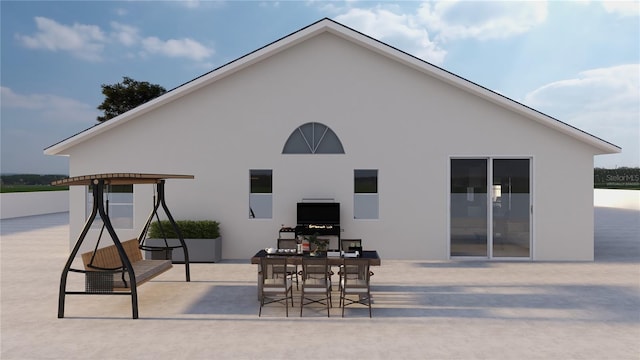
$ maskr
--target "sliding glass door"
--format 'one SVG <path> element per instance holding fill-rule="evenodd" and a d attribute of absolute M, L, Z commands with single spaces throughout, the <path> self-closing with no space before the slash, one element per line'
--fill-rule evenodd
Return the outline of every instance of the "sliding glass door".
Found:
<path fill-rule="evenodd" d="M 493 245 L 492 249 L 493 257 L 530 257 L 530 216 L 531 212 L 530 193 L 530 159 L 494 159 L 493 163 L 492 190 L 492 212 L 493 224 L 492 235 Z"/>
<path fill-rule="evenodd" d="M 479 256 L 484 257 L 488 256 L 488 212 L 487 171 L 488 159 L 451 159 L 451 166 L 450 223 L 451 229 L 451 256 Z"/>
<path fill-rule="evenodd" d="M 512 159 L 469 158 L 465 159 L 451 159 L 450 208 L 450 256 L 455 257 L 522 258 L 530 258 L 531 234 L 530 159 Z"/>

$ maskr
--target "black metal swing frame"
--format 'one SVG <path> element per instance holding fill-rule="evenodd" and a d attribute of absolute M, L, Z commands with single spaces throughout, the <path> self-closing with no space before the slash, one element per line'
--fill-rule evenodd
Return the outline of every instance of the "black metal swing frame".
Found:
<path fill-rule="evenodd" d="M 133 267 L 111 222 L 109 215 L 104 206 L 104 190 L 108 184 L 157 184 L 157 191 L 153 208 L 138 238 L 139 247 L 155 251 L 163 249 L 162 247 L 146 247 L 141 244 L 155 215 L 158 218 L 158 209 L 162 207 L 180 242 L 180 246 L 169 247 L 170 249 L 182 247 L 184 252 L 185 277 L 187 282 L 190 282 L 190 272 L 188 250 L 182 235 L 166 203 L 165 196 L 165 179 L 172 178 L 193 179 L 192 175 L 125 174 L 119 173 L 81 176 L 55 181 L 51 185 L 92 185 L 93 200 L 92 211 L 63 269 L 61 277 L 58 304 L 58 318 L 64 317 L 66 295 L 130 295 L 132 304 L 132 319 L 139 318 L 136 278 Z M 122 268 L 110 269 L 94 269 L 98 271 L 72 268 L 72 264 L 78 252 L 98 214 L 102 220 L 104 226 L 117 250 L 122 264 Z M 68 272 L 84 273 L 86 278 L 85 291 L 66 291 Z M 117 291 L 109 290 L 109 281 L 113 283 L 113 275 L 117 273 L 122 273 L 123 281 L 127 273 L 129 291 Z"/>

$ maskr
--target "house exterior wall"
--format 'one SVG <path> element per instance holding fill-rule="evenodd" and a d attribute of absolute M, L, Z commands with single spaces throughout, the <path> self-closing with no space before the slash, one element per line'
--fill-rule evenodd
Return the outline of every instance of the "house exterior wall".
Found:
<path fill-rule="evenodd" d="M 384 259 L 448 259 L 449 164 L 452 157 L 523 157 L 532 159 L 533 260 L 593 260 L 593 156 L 597 151 L 587 145 L 504 108 L 329 33 L 324 33 L 274 55 L 240 71 L 109 130 L 69 149 L 71 175 L 111 172 L 137 172 L 193 174 L 196 180 L 169 180 L 166 187 L 168 204 L 176 219 L 213 219 L 221 222 L 223 259 L 249 259 L 258 249 L 275 245 L 280 225 L 295 226 L 297 202 L 304 198 L 332 198 L 341 203 L 342 238 L 363 238 L 366 248 L 376 248 Z M 304 155 L 281 154 L 288 136 L 298 127 L 307 122 L 319 122 L 331 128 L 342 141 L 346 154 Z M 354 169 L 378 169 L 379 220 L 353 220 L 353 176 Z M 273 169 L 273 219 L 248 219 L 249 169 Z M 146 220 L 151 207 L 152 187 L 138 184 L 135 188 L 134 230 L 118 230 L 123 238 L 135 237 Z M 75 188 L 71 190 L 71 238 L 74 243 L 84 223 L 85 189 Z"/>

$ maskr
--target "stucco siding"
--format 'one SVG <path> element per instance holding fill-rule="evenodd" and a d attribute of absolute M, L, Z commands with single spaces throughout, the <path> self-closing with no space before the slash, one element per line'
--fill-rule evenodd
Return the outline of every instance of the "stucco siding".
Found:
<path fill-rule="evenodd" d="M 167 198 L 175 218 L 214 219 L 221 222 L 224 258 L 249 258 L 257 249 L 274 245 L 280 225 L 295 226 L 295 204 L 303 198 L 332 198 L 341 203 L 343 237 L 364 239 L 367 248 L 377 248 L 385 259 L 448 259 L 448 220 L 449 162 L 452 157 L 525 157 L 533 160 L 534 256 L 536 260 L 572 259 L 588 260 L 593 258 L 592 166 L 594 150 L 580 142 L 511 111 L 393 60 L 326 32 L 118 126 L 70 149 L 70 167 L 72 175 L 107 172 L 185 173 L 195 175 L 195 180 L 168 181 Z M 341 140 L 345 150 L 345 155 L 282 155 L 282 148 L 289 135 L 299 126 L 308 122 L 318 122 L 329 126 Z M 353 173 L 354 169 L 379 169 L 379 220 L 353 220 Z M 249 169 L 273 169 L 273 220 L 248 219 Z M 135 187 L 135 229 L 143 225 L 151 204 L 151 186 Z M 71 236 L 75 239 L 82 225 L 84 191 L 74 190 L 71 199 Z M 124 230 L 126 236 L 136 236 L 138 230 Z"/>

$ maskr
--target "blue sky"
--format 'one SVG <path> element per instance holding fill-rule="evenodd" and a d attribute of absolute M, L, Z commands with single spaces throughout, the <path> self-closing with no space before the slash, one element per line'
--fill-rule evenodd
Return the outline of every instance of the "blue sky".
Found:
<path fill-rule="evenodd" d="M 1 26 L 1 160 L 1 173 L 68 173 L 67 158 L 43 155 L 43 149 L 96 124 L 97 106 L 103 101 L 100 85 L 120 82 L 124 76 L 161 85 L 169 90 L 211 70 L 323 18 L 328 17 L 490 89 L 622 147 L 622 154 L 597 156 L 594 165 L 603 167 L 640 166 L 640 2 L 564 1 L 435 1 L 413 2 L 339 1 L 181 1 L 103 1 L 0 1 Z"/>

